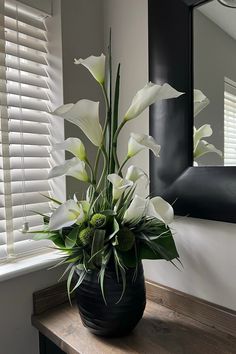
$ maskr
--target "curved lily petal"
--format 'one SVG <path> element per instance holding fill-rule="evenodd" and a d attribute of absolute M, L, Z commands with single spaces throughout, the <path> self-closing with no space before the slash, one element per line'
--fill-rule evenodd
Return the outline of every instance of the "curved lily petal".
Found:
<path fill-rule="evenodd" d="M 167 225 L 169 225 L 173 220 L 174 216 L 174 212 L 172 206 L 162 198 L 160 197 L 153 197 L 149 202 L 147 210 L 147 216 L 155 217 Z"/>
<path fill-rule="evenodd" d="M 128 157 L 132 157 L 136 155 L 137 153 L 146 148 L 150 149 L 154 154 L 157 157 L 159 157 L 159 154 L 161 147 L 162 146 L 158 145 L 153 137 L 148 135 L 142 134 L 131 133 L 130 138 L 128 144 Z"/>
<path fill-rule="evenodd" d="M 101 54 L 101 56 L 89 56 L 88 58 L 84 59 L 74 59 L 74 63 L 77 64 L 81 64 L 87 68 L 96 80 L 97 81 L 101 84 L 104 84 L 105 78 L 105 59 L 106 59 L 104 54 Z"/>
<path fill-rule="evenodd" d="M 134 198 L 130 204 L 124 215 L 124 222 L 133 222 L 139 220 L 145 215 L 148 203 L 148 200 L 140 197 L 141 196 L 135 195 Z"/>
<path fill-rule="evenodd" d="M 118 200 L 126 189 L 133 186 L 133 182 L 132 181 L 121 178 L 119 175 L 115 174 L 111 174 L 107 176 L 107 179 L 112 183 L 113 187 L 113 200 Z"/>
<path fill-rule="evenodd" d="M 211 126 L 208 124 L 204 124 L 206 125 L 202 125 L 200 128 L 196 129 L 194 126 L 194 151 L 197 147 L 199 142 L 202 138 L 209 137 L 211 136 L 213 132 Z"/>
<path fill-rule="evenodd" d="M 208 98 L 202 93 L 202 91 L 195 89 L 194 90 L 194 117 L 196 117 L 210 102 Z"/>
<path fill-rule="evenodd" d="M 128 110 L 125 115 L 124 120 L 130 120 L 135 118 L 141 114 L 146 108 L 155 102 L 161 100 L 179 97 L 179 96 L 183 94 L 184 93 L 179 92 L 172 87 L 169 84 L 165 83 L 164 85 L 158 85 L 154 84 L 150 81 L 149 83 L 145 85 L 146 86 L 139 91 L 138 91 L 134 97 Z"/>
<path fill-rule="evenodd" d="M 86 171 L 84 162 L 79 160 L 79 159 L 75 157 L 71 159 L 66 161 L 63 165 L 57 166 L 56 166 L 50 170 L 48 178 L 53 178 L 58 177 L 64 175 L 71 176 L 77 179 L 86 182 L 90 181 Z"/>
<path fill-rule="evenodd" d="M 67 139 L 61 143 L 56 143 L 58 144 L 53 145 L 52 150 L 65 150 L 70 152 L 75 156 L 79 158 L 79 159 L 83 161 L 86 160 L 86 151 L 84 145 L 80 139 L 71 137 Z"/>
<path fill-rule="evenodd" d="M 57 115 L 74 124 L 78 126 L 90 140 L 95 146 L 100 146 L 102 142 L 102 128 L 99 121 L 99 102 L 90 101 L 90 100 L 83 99 L 74 104 L 67 104 L 60 107 L 53 112 L 53 114 Z"/>
<path fill-rule="evenodd" d="M 84 219 L 84 213 L 82 207 L 79 205 L 73 200 L 68 200 L 63 204 L 58 207 L 51 216 L 49 221 L 48 230 L 58 230 L 64 227 L 68 227 L 72 225 L 77 222 L 82 222 Z"/>
<path fill-rule="evenodd" d="M 194 158 L 198 158 L 208 153 L 215 153 L 219 155 L 221 158 L 223 155 L 223 153 L 212 144 L 210 144 L 206 141 L 204 140 L 200 140 L 195 150 L 194 151 Z"/>
<path fill-rule="evenodd" d="M 148 175 L 140 168 L 132 165 L 128 168 L 125 179 L 128 180 L 132 181 L 134 183 L 140 179 L 141 178 L 145 178 L 148 184 L 149 180 Z"/>

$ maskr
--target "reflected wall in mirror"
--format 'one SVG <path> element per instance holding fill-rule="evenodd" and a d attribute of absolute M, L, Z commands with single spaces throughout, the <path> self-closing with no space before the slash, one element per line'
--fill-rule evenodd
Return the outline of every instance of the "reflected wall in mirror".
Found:
<path fill-rule="evenodd" d="M 194 66 L 194 140 L 194 166 L 236 166 L 236 9 L 223 6 L 218 0 L 213 0 L 195 8 L 193 14 L 194 21 L 193 32 L 193 38 L 194 54 L 193 58 Z"/>

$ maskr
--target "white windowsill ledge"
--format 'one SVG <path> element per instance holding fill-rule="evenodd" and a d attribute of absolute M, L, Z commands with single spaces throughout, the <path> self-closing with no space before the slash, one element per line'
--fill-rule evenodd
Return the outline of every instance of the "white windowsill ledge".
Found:
<path fill-rule="evenodd" d="M 62 255 L 57 252 L 53 251 L 53 252 L 44 253 L 39 255 L 34 255 L 34 256 L 21 259 L 16 259 L 0 264 L 0 282 L 14 278 L 23 275 L 36 271 L 47 268 L 56 264 L 60 262 Z"/>

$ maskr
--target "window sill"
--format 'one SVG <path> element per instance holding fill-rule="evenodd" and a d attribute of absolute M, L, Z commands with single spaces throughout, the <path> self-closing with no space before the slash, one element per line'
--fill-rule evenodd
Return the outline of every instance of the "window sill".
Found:
<path fill-rule="evenodd" d="M 23 275 L 36 271 L 52 266 L 59 262 L 63 255 L 57 251 L 53 251 L 29 257 L 20 259 L 16 259 L 0 264 L 0 282 L 14 278 Z"/>

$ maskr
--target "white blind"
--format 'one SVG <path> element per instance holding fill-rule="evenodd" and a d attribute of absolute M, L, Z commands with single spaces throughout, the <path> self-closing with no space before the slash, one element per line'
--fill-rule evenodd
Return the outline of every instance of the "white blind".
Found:
<path fill-rule="evenodd" d="M 236 83 L 229 79 L 225 79 L 224 102 L 224 166 L 236 166 Z"/>
<path fill-rule="evenodd" d="M 42 223 L 42 217 L 34 212 L 45 214 L 50 211 L 50 205 L 48 201 L 41 193 L 50 195 L 51 188 L 47 179 L 50 166 L 49 154 L 50 116 L 50 93 L 48 85 L 47 54 L 47 33 L 44 21 L 46 16 L 33 9 L 27 8 L 27 12 L 17 1 L 10 1 L 0 0 L 0 259 L 8 257 L 15 257 L 30 252 L 37 251 L 45 245 L 44 241 L 38 243 L 32 240 L 32 234 L 23 234 L 20 230 L 24 223 L 29 223 L 30 227 L 37 229 Z"/>

